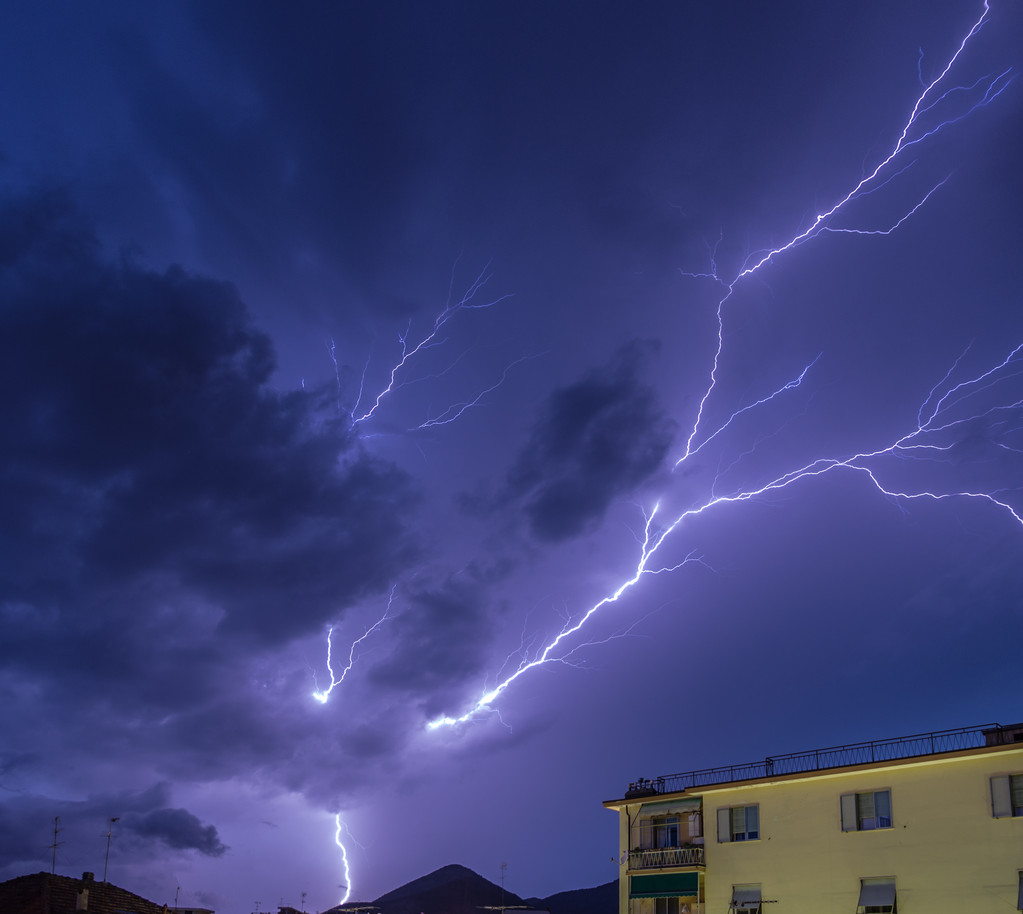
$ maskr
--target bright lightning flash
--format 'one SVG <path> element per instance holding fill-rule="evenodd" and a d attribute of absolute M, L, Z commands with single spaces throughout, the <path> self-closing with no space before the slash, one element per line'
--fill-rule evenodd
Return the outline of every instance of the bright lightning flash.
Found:
<path fill-rule="evenodd" d="M 341 684 L 354 666 L 357 646 L 371 635 L 389 618 L 389 614 L 394 598 L 396 586 L 391 591 L 387 606 L 383 615 L 358 638 L 351 645 L 347 664 L 338 677 L 332 666 L 332 641 L 333 625 L 328 629 L 326 655 L 326 665 L 331 678 L 329 686 L 324 690 L 317 690 L 312 693 L 312 697 L 324 705 L 335 688 Z"/>
<path fill-rule="evenodd" d="M 1023 431 L 1023 398 L 969 413 L 971 399 L 1023 372 L 1023 344 L 987 371 L 955 384 L 951 379 L 959 360 L 936 387 L 932 389 L 918 411 L 916 427 L 892 441 L 849 456 L 819 458 L 780 475 L 756 487 L 713 497 L 676 514 L 661 526 L 654 527 L 660 504 L 646 515 L 639 556 L 632 574 L 612 592 L 588 608 L 575 622 L 568 623 L 534 658 L 524 657 L 516 669 L 495 686 L 484 692 L 470 709 L 459 717 L 443 716 L 427 722 L 428 730 L 463 723 L 493 709 L 493 704 L 514 681 L 540 665 L 565 659 L 561 652 L 563 642 L 580 631 L 599 610 L 615 602 L 648 575 L 672 572 L 688 562 L 692 556 L 673 566 L 658 562 L 658 554 L 666 542 L 688 521 L 725 505 L 747 501 L 832 472 L 844 470 L 862 474 L 881 494 L 894 499 L 980 499 L 1001 508 L 1023 527 L 1023 517 L 1000 494 L 980 491 L 906 491 L 884 484 L 879 476 L 886 458 L 932 458 L 952 451 L 955 435 L 980 418 L 999 420 L 1003 433 Z M 724 424 L 697 443 L 705 408 L 715 390 L 724 344 L 724 308 L 739 284 L 774 262 L 776 258 L 826 232 L 878 235 L 889 235 L 913 216 L 945 181 L 939 182 L 892 225 L 878 229 L 840 227 L 833 224 L 853 201 L 879 190 L 912 166 L 907 165 L 893 172 L 905 152 L 996 99 L 1013 79 L 1011 69 L 982 79 L 970 86 L 958 86 L 942 90 L 941 85 L 973 37 L 981 30 L 990 12 L 987 0 L 981 13 L 936 78 L 923 86 L 895 143 L 879 164 L 831 207 L 817 214 L 807 227 L 776 248 L 749 255 L 731 281 L 721 279 L 712 255 L 710 273 L 685 275 L 711 278 L 725 290 L 717 306 L 717 339 L 708 382 L 683 451 L 675 466 L 683 464 L 742 415 L 801 385 L 813 362 L 796 377 L 770 394 L 735 411 Z M 942 112 L 965 95 L 971 100 L 953 112 Z M 927 115 L 932 126 L 920 123 Z"/>
<path fill-rule="evenodd" d="M 341 839 L 341 834 L 344 827 L 339 813 L 335 817 L 336 830 L 335 835 L 335 842 L 340 850 L 344 876 L 344 893 L 339 902 L 340 906 L 346 904 L 351 896 L 351 877 L 347 851 L 344 844 Z"/>

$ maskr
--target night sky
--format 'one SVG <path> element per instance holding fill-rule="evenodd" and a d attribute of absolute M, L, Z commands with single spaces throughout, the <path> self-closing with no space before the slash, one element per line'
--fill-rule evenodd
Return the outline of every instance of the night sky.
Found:
<path fill-rule="evenodd" d="M 923 87 L 938 76 L 984 8 L 971 0 L 818 3 L 496 2 L 8 4 L 0 40 L 0 880 L 50 868 L 54 816 L 60 816 L 58 873 L 102 872 L 108 819 L 115 816 L 108 879 L 150 898 L 238 914 L 284 902 L 323 910 L 345 894 L 334 816 L 346 823 L 353 898 L 369 899 L 447 863 L 461 863 L 523 895 L 545 895 L 615 879 L 616 821 L 600 805 L 639 778 L 872 738 L 1023 718 L 1023 456 L 1023 356 L 1004 362 L 1023 341 L 1023 81 L 1023 3 L 1001 0 L 924 105 L 901 153 L 824 227 L 733 284 L 739 272 L 806 231 L 892 152 Z M 646 574 L 475 714 L 476 703 L 636 573 L 643 545 L 690 509 L 647 563 Z M 325 704 L 327 631 L 337 677 L 375 623 Z"/>

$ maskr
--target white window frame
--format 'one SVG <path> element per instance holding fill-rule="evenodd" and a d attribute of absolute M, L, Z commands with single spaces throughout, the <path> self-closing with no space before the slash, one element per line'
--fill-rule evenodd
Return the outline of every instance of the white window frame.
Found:
<path fill-rule="evenodd" d="M 894 828 L 892 792 L 889 787 L 874 790 L 857 792 L 840 795 L 840 820 L 842 831 L 846 832 L 857 831 L 873 831 Z M 878 816 L 878 807 L 883 804 L 887 807 L 888 816 Z M 880 804 L 878 797 L 886 797 Z"/>
<path fill-rule="evenodd" d="M 996 818 L 1004 818 L 1023 817 L 1023 773 L 1002 774 L 990 777 L 990 788 L 992 816 Z"/>
<path fill-rule="evenodd" d="M 734 843 L 759 840 L 761 832 L 759 817 L 759 803 L 754 803 L 737 806 L 717 808 L 717 839 L 719 843 Z M 739 831 L 736 827 L 740 814 L 743 821 L 743 830 Z"/>

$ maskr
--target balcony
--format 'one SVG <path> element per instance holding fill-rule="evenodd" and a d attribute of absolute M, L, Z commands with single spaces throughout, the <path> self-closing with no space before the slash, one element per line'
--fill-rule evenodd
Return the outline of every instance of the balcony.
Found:
<path fill-rule="evenodd" d="M 628 870 L 680 867 L 705 866 L 704 848 L 697 846 L 679 847 L 633 850 L 628 853 Z"/>

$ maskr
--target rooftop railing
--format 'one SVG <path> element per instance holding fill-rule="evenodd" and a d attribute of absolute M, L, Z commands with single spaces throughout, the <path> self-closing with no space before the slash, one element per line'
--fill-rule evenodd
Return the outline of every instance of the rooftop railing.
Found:
<path fill-rule="evenodd" d="M 641 779 L 629 785 L 626 798 L 676 792 L 716 784 L 794 774 L 853 765 L 918 757 L 1019 741 L 1023 733 L 1021 726 L 1003 727 L 996 723 L 978 726 L 933 732 L 767 757 L 763 760 L 739 765 L 702 769 L 662 776 L 654 779 Z"/>

